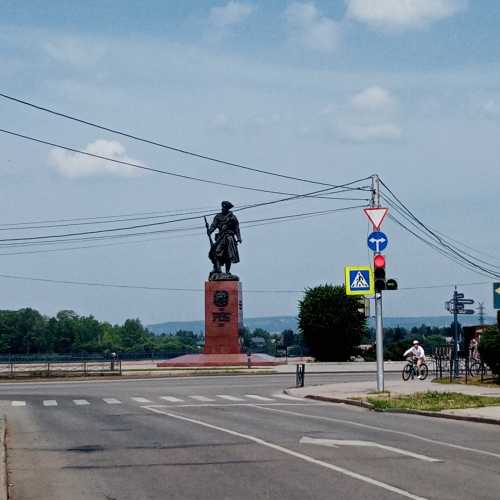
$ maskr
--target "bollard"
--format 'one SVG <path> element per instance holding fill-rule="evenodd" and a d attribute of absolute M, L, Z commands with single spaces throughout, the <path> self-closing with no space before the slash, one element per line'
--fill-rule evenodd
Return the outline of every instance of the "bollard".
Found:
<path fill-rule="evenodd" d="M 296 387 L 304 387 L 305 375 L 305 364 L 297 364 L 296 369 Z"/>
<path fill-rule="evenodd" d="M 247 351 L 247 366 L 250 370 L 251 366 L 251 352 L 249 351 Z"/>

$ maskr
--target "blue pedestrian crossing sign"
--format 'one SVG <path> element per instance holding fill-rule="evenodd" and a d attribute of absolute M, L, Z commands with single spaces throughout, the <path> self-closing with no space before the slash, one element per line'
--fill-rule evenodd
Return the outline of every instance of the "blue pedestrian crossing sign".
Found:
<path fill-rule="evenodd" d="M 374 252 L 382 252 L 387 247 L 388 243 L 388 238 L 384 232 L 378 231 L 370 233 L 367 239 L 367 243 L 370 250 Z"/>
<path fill-rule="evenodd" d="M 347 295 L 374 295 L 374 285 L 373 272 L 371 266 L 345 266 L 345 287 Z"/>

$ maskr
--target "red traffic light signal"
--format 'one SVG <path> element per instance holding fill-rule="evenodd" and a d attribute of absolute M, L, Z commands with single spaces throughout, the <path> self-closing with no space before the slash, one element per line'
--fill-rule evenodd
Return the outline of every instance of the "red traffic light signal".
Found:
<path fill-rule="evenodd" d="M 376 293 L 386 289 L 386 277 L 385 268 L 386 262 L 384 256 L 380 254 L 376 254 L 374 258 L 374 286 Z"/>

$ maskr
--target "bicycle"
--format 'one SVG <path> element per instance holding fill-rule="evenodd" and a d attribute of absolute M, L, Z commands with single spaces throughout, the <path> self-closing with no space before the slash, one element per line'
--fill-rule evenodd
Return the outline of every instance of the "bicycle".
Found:
<path fill-rule="evenodd" d="M 402 377 L 404 381 L 408 381 L 411 377 L 412 381 L 416 376 L 420 376 L 421 380 L 425 380 L 428 375 L 428 367 L 424 362 L 420 365 L 418 374 L 417 371 L 416 360 L 408 360 L 407 364 L 404 367 L 402 371 Z"/>

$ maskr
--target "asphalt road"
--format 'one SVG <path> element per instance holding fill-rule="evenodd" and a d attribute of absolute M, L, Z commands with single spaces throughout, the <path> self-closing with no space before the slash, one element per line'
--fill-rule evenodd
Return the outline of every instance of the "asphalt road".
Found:
<path fill-rule="evenodd" d="M 8 464 L 12 498 L 19 500 L 43 500 L 250 499 L 394 499 L 401 498 L 454 499 L 498 499 L 500 488 L 500 430 L 496 426 L 394 414 L 386 415 L 343 405 L 284 398 L 282 389 L 295 383 L 291 375 L 263 375 L 117 381 L 0 384 L 0 411 L 8 417 Z M 308 384 L 370 379 L 374 374 L 320 374 L 307 377 Z"/>

